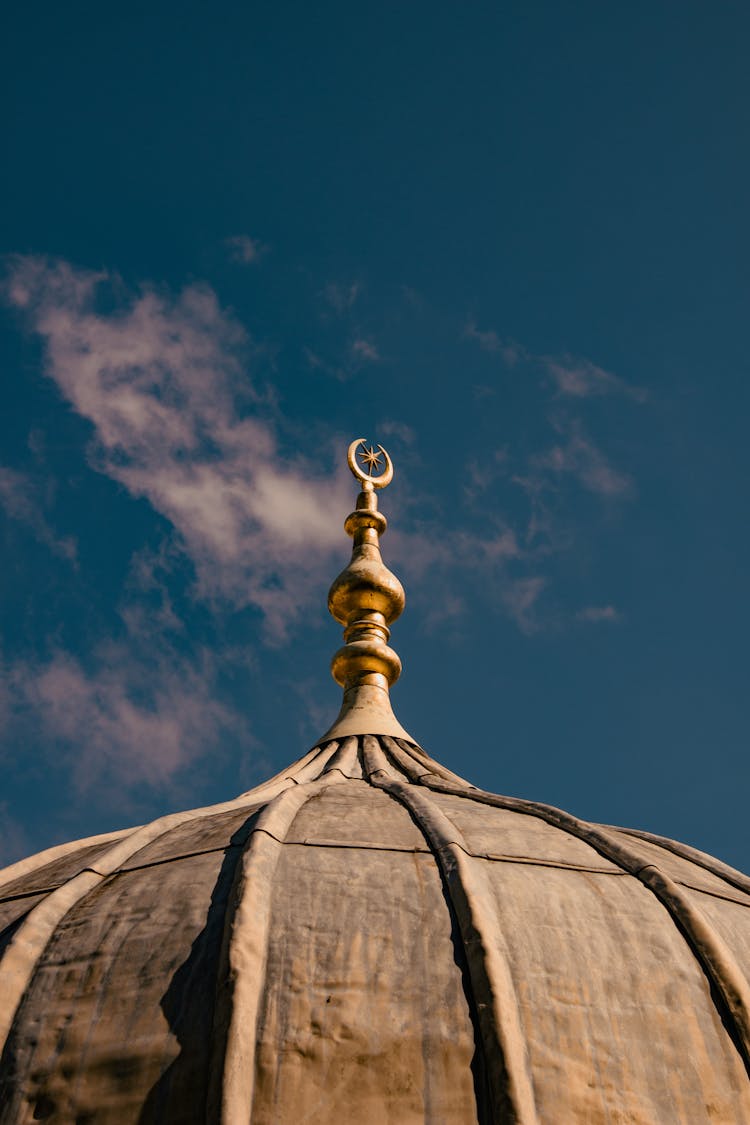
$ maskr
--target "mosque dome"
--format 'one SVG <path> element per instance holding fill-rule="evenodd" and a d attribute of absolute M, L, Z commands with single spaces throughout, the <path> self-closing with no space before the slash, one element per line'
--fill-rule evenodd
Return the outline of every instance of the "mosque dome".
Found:
<path fill-rule="evenodd" d="M 346 526 L 354 541 L 352 563 L 333 584 L 329 606 L 346 631 L 332 667 L 345 692 L 340 716 L 316 746 L 271 781 L 224 804 L 170 815 L 145 826 L 55 847 L 0 872 L 0 1125 L 48 1121 L 61 1125 L 281 1125 L 301 1123 L 594 1125 L 750 1122 L 750 878 L 687 846 L 651 834 L 588 823 L 550 806 L 482 791 L 435 762 L 396 721 L 388 696 L 401 664 L 388 644 L 389 626 L 403 607 L 403 590 L 380 559 L 379 537 L 386 528 L 375 491 L 391 476 L 367 474 L 353 442 L 349 461 L 363 488 Z"/>

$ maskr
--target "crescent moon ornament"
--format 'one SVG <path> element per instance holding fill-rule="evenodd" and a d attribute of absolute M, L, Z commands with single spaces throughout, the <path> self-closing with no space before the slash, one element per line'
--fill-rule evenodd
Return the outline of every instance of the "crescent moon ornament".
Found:
<path fill-rule="evenodd" d="M 389 455 L 382 445 L 377 445 L 377 451 L 371 446 L 367 447 L 366 439 L 360 438 L 354 440 L 349 447 L 347 460 L 350 469 L 354 476 L 367 488 L 381 489 L 387 486 L 393 478 L 393 465 Z M 363 466 L 369 469 L 375 469 L 379 467 L 384 458 L 386 464 L 382 472 L 377 476 L 370 475 Z"/>

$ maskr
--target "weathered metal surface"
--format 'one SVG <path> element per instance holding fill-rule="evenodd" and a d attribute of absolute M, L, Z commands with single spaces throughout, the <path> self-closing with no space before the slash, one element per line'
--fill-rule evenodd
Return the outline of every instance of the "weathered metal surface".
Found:
<path fill-rule="evenodd" d="M 519 811 L 541 819 L 561 830 L 589 844 L 602 856 L 614 862 L 649 888 L 684 935 L 716 993 L 718 1007 L 723 1019 L 728 1023 L 733 1039 L 741 1054 L 746 1067 L 750 1070 L 750 981 L 729 947 L 687 890 L 654 864 L 646 862 L 626 834 L 585 822 L 574 816 L 551 806 L 513 798 L 503 797 L 474 789 L 462 789 L 439 780 L 426 779 L 421 782 L 440 792 L 450 792 L 491 807 Z"/>
<path fill-rule="evenodd" d="M 215 813 L 189 820 L 145 845 L 122 863 L 120 870 L 127 870 L 189 856 L 213 849 L 221 850 L 231 845 L 242 846 L 254 822 L 254 816 L 265 805 L 245 801 L 238 807 L 234 807 L 222 813 Z"/>
<path fill-rule="evenodd" d="M 18 925 L 0 935 L 2 943 L 2 959 L 0 963 L 0 1043 L 6 1043 L 22 999 L 29 987 L 38 961 L 65 916 L 107 877 L 115 873 L 141 849 L 190 821 L 202 819 L 210 812 L 219 814 L 244 807 L 256 808 L 258 800 L 269 799 L 296 783 L 297 776 L 302 774 L 308 765 L 309 755 L 290 767 L 283 776 L 257 788 L 255 803 L 245 797 L 203 809 L 167 815 L 128 833 L 114 835 L 114 842 L 68 881 L 59 885 L 33 907 Z M 312 754 L 313 760 L 327 761 L 335 749 L 335 744 Z M 92 842 L 82 841 L 84 847 Z"/>
<path fill-rule="evenodd" d="M 309 843 L 335 841 L 342 845 L 359 844 L 384 849 L 395 847 L 407 850 L 428 850 L 424 837 L 410 817 L 404 814 L 389 796 L 362 781 L 327 791 L 319 796 L 313 797 L 298 813 L 286 838 L 288 842 Z"/>
<path fill-rule="evenodd" d="M 597 1124 L 611 1121 L 661 1123 L 735 1122 L 750 1120 L 750 1085 L 744 1065 L 714 1005 L 708 980 L 681 934 L 655 897 L 635 879 L 544 867 L 529 870 L 517 864 L 486 863 L 486 875 L 496 901 L 502 904 L 504 943 L 519 998 L 519 1009 L 541 1121 Z"/>
<path fill-rule="evenodd" d="M 211 853 L 184 861 L 119 874 L 99 884 L 64 916 L 36 966 L 11 1032 L 3 1064 L 7 1069 L 0 1122 L 11 1123 L 44 1120 L 63 1122 L 90 1121 L 107 1125 L 138 1121 L 161 1122 L 192 1120 L 190 1104 L 205 1106 L 216 972 L 228 886 L 219 889 L 223 854 Z"/>
<path fill-rule="evenodd" d="M 291 846 L 284 849 L 277 875 L 281 885 L 273 898 L 270 944 L 258 1037 L 253 1125 L 305 1122 L 309 1125 L 352 1122 L 415 1125 L 425 1122 L 469 1122 L 478 1120 L 471 1068 L 476 1046 L 459 963 L 461 942 L 443 896 L 439 872 L 430 854 Z"/>
<path fill-rule="evenodd" d="M 132 832 L 53 850 L 0 879 L 0 1015 L 7 1029 L 1 1068 L 1 1125 L 47 1121 L 60 1125 L 200 1125 L 284 1125 L 288 1122 L 423 1123 L 518 1120 L 554 1125 L 710 1125 L 750 1121 L 746 1018 L 750 961 L 750 897 L 745 876 L 673 842 L 589 824 L 546 806 L 482 793 L 457 779 L 412 745 L 385 738 L 328 741 L 267 784 L 233 802 L 168 818 Z"/>

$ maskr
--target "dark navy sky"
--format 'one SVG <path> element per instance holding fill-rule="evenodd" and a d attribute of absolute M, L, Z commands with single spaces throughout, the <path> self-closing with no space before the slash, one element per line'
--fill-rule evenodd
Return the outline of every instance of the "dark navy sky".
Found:
<path fill-rule="evenodd" d="M 643 827 L 685 840 L 748 869 L 748 389 L 750 16 L 744 3 L 392 4 L 15 5 L 0 46 L 3 117 L 0 248 L 4 253 L 0 348 L 3 375 L 0 504 L 2 656 L 0 858 L 235 795 L 305 751 L 335 717 L 340 695 L 327 670 L 341 633 L 325 612 L 327 586 L 349 556 L 342 524 L 356 491 L 343 465 L 347 442 L 360 434 L 389 447 L 397 473 L 381 504 L 391 521 L 383 554 L 407 587 L 407 612 L 392 634 L 406 669 L 392 696 L 400 720 L 439 760 L 486 788 L 556 803 L 590 819 Z"/>

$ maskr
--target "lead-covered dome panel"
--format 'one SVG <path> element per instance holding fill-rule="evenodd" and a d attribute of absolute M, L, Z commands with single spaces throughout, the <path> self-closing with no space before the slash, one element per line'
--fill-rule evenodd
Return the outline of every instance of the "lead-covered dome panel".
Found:
<path fill-rule="evenodd" d="M 670 841 L 593 825 L 547 806 L 484 793 L 463 782 L 407 741 L 364 735 L 327 742 L 264 786 L 222 806 L 174 815 L 138 829 L 51 850 L 0 875 L 0 1018 L 4 1043 L 0 1122 L 138 1123 L 406 1122 L 645 1123 L 750 1122 L 747 977 L 750 960 L 750 881 L 708 857 Z"/>

